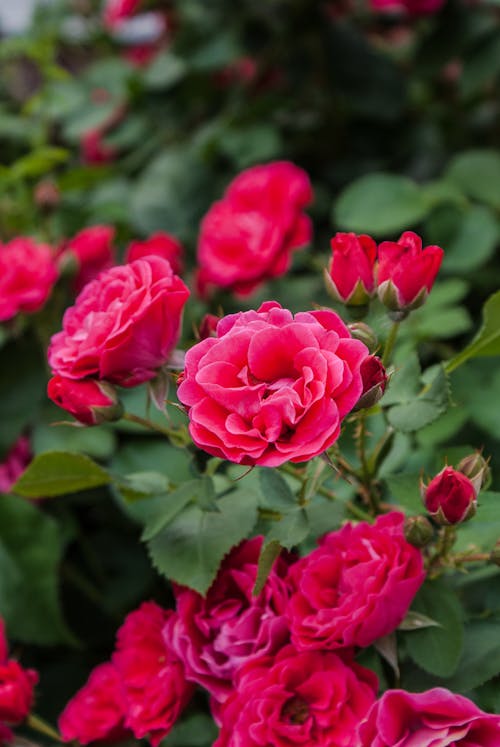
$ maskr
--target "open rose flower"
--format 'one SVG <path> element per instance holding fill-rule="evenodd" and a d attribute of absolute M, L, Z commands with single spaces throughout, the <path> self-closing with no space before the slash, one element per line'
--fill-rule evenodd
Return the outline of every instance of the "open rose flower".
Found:
<path fill-rule="evenodd" d="M 103 20 L 106 27 L 112 29 L 120 25 L 125 20 L 134 15 L 139 8 L 143 0 L 106 0 L 104 9 Z"/>
<path fill-rule="evenodd" d="M 222 318 L 217 327 L 217 337 L 203 340 L 187 351 L 183 378 L 178 390 L 179 399 L 188 408 L 191 435 L 195 443 L 210 454 L 238 463 L 277 466 L 287 461 L 301 462 L 318 455 L 334 443 L 339 436 L 342 418 L 354 407 L 364 389 L 359 367 L 368 354 L 366 346 L 359 341 L 352 339 L 346 326 L 333 311 L 315 311 L 293 314 L 275 302 L 266 302 L 256 311 L 242 312 Z"/>
<path fill-rule="evenodd" d="M 447 0 L 371 0 L 371 6 L 376 11 L 389 14 L 393 13 L 414 16 L 418 16 L 431 15 L 437 13 L 444 5 Z"/>
<path fill-rule="evenodd" d="M 258 597 L 253 595 L 262 538 L 258 537 L 243 542 L 226 557 L 213 584 L 205 597 L 185 587 L 176 587 L 177 615 L 171 618 L 164 632 L 166 638 L 184 664 L 187 678 L 201 684 L 220 702 L 231 693 L 235 671 L 243 664 L 259 656 L 275 653 L 289 640 L 289 629 L 285 613 L 290 591 L 285 579 L 290 559 L 282 556 L 276 561 L 263 590 Z"/>
<path fill-rule="evenodd" d="M 302 210 L 312 201 L 312 191 L 308 176 L 303 170 L 291 163 L 283 161 L 253 167 L 244 171 L 230 184 L 222 200 L 214 203 L 202 221 L 198 247 L 198 261 L 200 268 L 198 283 L 202 295 L 210 285 L 225 288 L 241 294 L 248 294 L 267 279 L 283 275 L 290 266 L 292 252 L 308 243 L 311 239 L 312 229 L 310 219 Z"/>
<path fill-rule="evenodd" d="M 454 694 L 443 688 L 435 688 L 428 691 L 419 693 L 411 693 L 400 690 L 388 690 L 373 706 L 359 731 L 359 747 L 425 747 L 497 747 L 500 743 L 500 716 L 484 713 L 472 702 L 463 696 Z"/>
<path fill-rule="evenodd" d="M 54 253 L 49 246 L 35 243 L 31 238 L 19 237 L 5 244 L 0 244 L 0 322 L 8 320 L 20 313 L 34 313 L 43 307 L 49 296 L 58 276 Z"/>
<path fill-rule="evenodd" d="M 63 320 L 63 330 L 53 336 L 48 353 L 49 362 L 54 374 L 73 379 L 95 378 L 106 380 L 125 387 L 131 387 L 154 378 L 159 368 L 166 362 L 178 339 L 183 307 L 189 295 L 188 287 L 173 273 L 168 261 L 156 256 L 149 256 L 123 266 L 116 266 L 102 273 L 85 287 L 75 301 L 75 305 L 66 310 Z"/>
<path fill-rule="evenodd" d="M 366 647 L 379 638 L 393 631 L 401 622 L 424 579 L 423 563 L 420 551 L 408 543 L 403 534 L 404 515 L 398 512 L 392 512 L 378 518 L 374 525 L 362 522 L 355 526 L 347 524 L 339 530 L 325 534 L 317 548 L 290 568 L 290 578 L 296 589 L 288 607 L 293 642 L 298 649 L 334 649 L 349 646 Z"/>
<path fill-rule="evenodd" d="M 35 670 L 23 668 L 16 660 L 8 658 L 8 648 L 3 621 L 0 617 L 0 721 L 5 725 L 16 725 L 22 722 L 29 714 L 33 701 L 35 685 L 38 681 L 38 675 Z"/>
<path fill-rule="evenodd" d="M 170 262 L 173 272 L 177 274 L 181 274 L 183 267 L 182 259 L 183 255 L 183 248 L 180 242 L 173 236 L 165 232 L 157 232 L 144 241 L 132 241 L 126 252 L 125 261 L 130 262 L 140 258 L 152 255 L 156 255 L 162 257 Z"/>
<path fill-rule="evenodd" d="M 214 747 L 317 747 L 357 747 L 356 731 L 375 698 L 377 679 L 373 673 L 353 663 L 347 663 L 336 654 L 324 651 L 298 653 L 290 644 L 275 657 L 263 657 L 245 666 L 238 676 L 237 689 L 221 708 L 220 715 L 222 728 Z"/>

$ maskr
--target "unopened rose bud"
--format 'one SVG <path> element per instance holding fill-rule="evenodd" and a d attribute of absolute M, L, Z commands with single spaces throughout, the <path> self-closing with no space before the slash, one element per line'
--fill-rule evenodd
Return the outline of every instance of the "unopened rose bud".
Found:
<path fill-rule="evenodd" d="M 49 382 L 47 392 L 50 399 L 57 405 L 71 414 L 80 422 L 89 426 L 98 425 L 102 423 L 119 420 L 123 413 L 123 407 L 119 400 L 115 388 L 107 382 L 90 379 L 75 380 L 56 375 Z"/>
<path fill-rule="evenodd" d="M 432 539 L 434 532 L 432 525 L 426 517 L 420 515 L 406 518 L 404 525 L 404 535 L 408 542 L 416 547 L 421 548 L 427 545 Z"/>
<path fill-rule="evenodd" d="M 491 476 L 490 467 L 489 469 L 488 461 L 483 458 L 480 452 L 476 452 L 461 460 L 457 466 L 457 470 L 469 478 L 473 484 L 477 495 L 483 487 L 489 483 Z"/>
<path fill-rule="evenodd" d="M 378 339 L 374 330 L 367 324 L 359 321 L 348 324 L 348 328 L 353 338 L 359 340 L 365 344 L 372 355 L 378 347 Z"/>
<path fill-rule="evenodd" d="M 43 210 L 50 211 L 57 207 L 60 201 L 60 193 L 58 187 L 54 182 L 48 179 L 44 179 L 35 186 L 34 193 L 35 204 Z"/>
<path fill-rule="evenodd" d="M 477 506 L 477 492 L 472 481 L 467 476 L 451 467 L 447 466 L 436 475 L 427 486 L 421 483 L 421 494 L 427 510 L 435 521 L 443 525 L 451 525 L 461 523 L 469 519 L 475 514 Z"/>
<path fill-rule="evenodd" d="M 216 331 L 217 325 L 221 318 L 212 314 L 206 314 L 203 318 L 200 324 L 198 331 L 199 339 L 203 340 L 209 337 L 216 337 Z"/>
<path fill-rule="evenodd" d="M 349 306 L 360 307 L 366 307 L 375 291 L 374 267 L 377 254 L 376 244 L 372 238 L 366 235 L 357 235 L 353 233 L 338 233 L 331 239 L 332 257 L 328 268 L 324 273 L 327 292 L 336 300 Z"/>
<path fill-rule="evenodd" d="M 430 292 L 441 264 L 444 254 L 443 250 L 437 246 L 429 246 L 422 249 L 422 240 L 416 233 L 406 231 L 397 242 L 386 241 L 381 243 L 378 248 L 377 290 L 380 301 L 392 312 L 401 313 L 406 313 L 422 305 Z"/>
<path fill-rule="evenodd" d="M 354 409 L 357 410 L 373 407 L 382 397 L 387 384 L 388 378 L 385 368 L 382 363 L 381 359 L 376 356 L 368 356 L 361 364 L 360 369 L 363 385 L 363 392 Z"/>

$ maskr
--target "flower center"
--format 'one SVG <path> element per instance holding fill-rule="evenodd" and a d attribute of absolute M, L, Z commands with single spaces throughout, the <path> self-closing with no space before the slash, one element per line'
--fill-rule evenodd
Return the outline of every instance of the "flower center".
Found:
<path fill-rule="evenodd" d="M 309 715 L 309 711 L 308 704 L 301 698 L 297 696 L 294 696 L 285 703 L 282 709 L 282 718 L 293 724 L 303 724 L 307 719 Z"/>

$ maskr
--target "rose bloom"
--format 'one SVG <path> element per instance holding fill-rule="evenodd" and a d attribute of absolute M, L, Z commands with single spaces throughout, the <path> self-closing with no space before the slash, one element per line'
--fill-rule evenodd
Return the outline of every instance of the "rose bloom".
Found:
<path fill-rule="evenodd" d="M 85 287 L 75 301 L 75 305 L 66 310 L 63 319 L 63 330 L 53 336 L 48 352 L 48 358 L 54 374 L 73 379 L 93 378 L 104 379 L 121 386 L 131 387 L 154 378 L 158 370 L 167 360 L 177 341 L 180 331 L 182 309 L 189 295 L 187 287 L 172 271 L 169 262 L 157 256 L 149 256 L 126 265 L 114 267 L 102 273 Z"/>
<path fill-rule="evenodd" d="M 377 256 L 377 247 L 375 241 L 367 235 L 357 235 L 353 233 L 338 233 L 331 239 L 332 257 L 328 270 L 325 274 L 327 289 L 336 300 L 345 303 L 350 306 L 366 305 L 375 291 L 374 269 Z"/>
<path fill-rule="evenodd" d="M 96 667 L 91 673 L 86 683 L 68 703 L 59 718 L 59 729 L 64 742 L 77 741 L 81 744 L 85 745 L 95 741 L 110 742 L 118 741 L 131 735 L 124 725 L 125 711 L 125 704 L 124 693 L 121 679 L 116 669 L 111 663 L 107 662 Z"/>
<path fill-rule="evenodd" d="M 401 622 L 424 579 L 424 573 L 421 552 L 406 541 L 403 534 L 404 515 L 398 512 L 392 512 L 378 518 L 373 526 L 363 521 L 357 525 L 347 524 L 339 530 L 327 534 L 321 539 L 319 547 L 290 568 L 290 578 L 296 590 L 292 596 L 288 608 L 293 643 L 301 650 L 320 649 L 334 649 L 347 646 L 365 647 L 394 630 Z"/>
<path fill-rule="evenodd" d="M 263 657 L 243 667 L 238 676 L 237 689 L 222 707 L 220 714 L 223 727 L 213 747 L 285 747 L 302 746 L 313 747 L 357 747 L 356 730 L 375 699 L 377 679 L 373 673 L 354 663 L 347 663 L 339 656 L 330 652 L 297 652 L 290 644 L 275 657 Z"/>
<path fill-rule="evenodd" d="M 184 374 L 178 390 L 179 400 L 188 407 L 191 437 L 199 447 L 211 454 L 237 463 L 277 466 L 287 461 L 300 462 L 316 456 L 332 445 L 339 436 L 341 421 L 357 402 L 362 391 L 362 382 L 359 367 L 369 352 L 364 344 L 351 338 L 349 331 L 337 314 L 329 310 L 298 313 L 294 316 L 275 302 L 266 302 L 256 311 L 241 312 L 222 318 L 217 327 L 217 336 L 200 341 L 186 353 Z"/>
<path fill-rule="evenodd" d="M 139 609 L 129 614 L 117 634 L 116 650 L 112 658 L 113 663 L 119 673 L 124 688 L 126 709 L 125 725 L 130 728 L 137 739 L 147 737 L 152 745 L 156 746 L 168 733 L 191 697 L 194 687 L 185 679 L 183 666 L 167 644 L 162 632 L 165 626 L 176 614 L 172 611 L 166 611 L 153 602 L 146 602 L 141 605 Z"/>
<path fill-rule="evenodd" d="M 96 128 L 88 131 L 82 135 L 80 141 L 81 159 L 84 164 L 89 165 L 98 165 L 108 163 L 115 160 L 118 152 L 115 146 L 109 145 L 104 142 L 105 133 L 100 129 Z"/>
<path fill-rule="evenodd" d="M 430 515 L 441 523 L 446 524 L 458 524 L 470 518 L 475 514 L 477 503 L 477 493 L 473 482 L 465 475 L 449 466 L 444 468 L 434 477 L 426 487 L 422 485 L 422 494 L 426 508 Z"/>
<path fill-rule="evenodd" d="M 106 27 L 112 29 L 119 25 L 123 21 L 134 15 L 141 4 L 143 0 L 106 0 L 104 11 L 103 20 Z"/>
<path fill-rule="evenodd" d="M 0 493 L 9 493 L 12 487 L 24 471 L 32 459 L 32 453 L 29 438 L 21 435 L 8 452 L 3 463 L 0 464 Z"/>
<path fill-rule="evenodd" d="M 0 322 L 9 320 L 19 313 L 34 313 L 43 307 L 49 296 L 58 276 L 58 272 L 55 261 L 54 254 L 49 246 L 35 243 L 31 238 L 19 237 L 5 244 L 0 244 Z"/>
<path fill-rule="evenodd" d="M 233 677 L 239 666 L 259 656 L 275 653 L 289 641 L 289 630 L 285 612 L 290 593 L 285 577 L 291 560 L 290 556 L 282 555 L 277 559 L 259 596 L 254 596 L 252 592 L 256 581 L 258 561 L 262 543 L 262 536 L 240 543 L 223 561 L 216 578 L 205 597 L 185 587 L 176 587 L 177 615 L 171 618 L 164 632 L 165 637 L 184 664 L 187 678 L 201 684 L 220 702 L 232 692 Z"/>
<path fill-rule="evenodd" d="M 217 286 L 242 294 L 248 294 L 267 279 L 283 275 L 289 268 L 293 251 L 309 243 L 312 233 L 311 221 L 302 209 L 312 201 L 312 192 L 309 178 L 303 170 L 289 162 L 283 161 L 252 167 L 242 172 L 228 187 L 222 200 L 214 203 L 202 221 L 198 246 L 198 261 L 200 268 L 197 284 L 203 296 L 210 285 Z"/>
<path fill-rule="evenodd" d="M 112 241 L 116 232 L 113 227 L 106 225 L 97 225 L 84 229 L 67 242 L 59 259 L 63 261 L 71 254 L 77 262 L 78 272 L 74 283 L 75 289 L 78 293 L 85 285 L 96 277 L 101 271 L 111 268 L 115 262 L 115 255 Z"/>
<path fill-rule="evenodd" d="M 443 688 L 436 688 L 420 693 L 411 693 L 400 690 L 388 690 L 372 707 L 365 722 L 360 726 L 359 733 L 360 738 L 359 747 L 452 747 L 497 747 L 500 743 L 500 716 L 484 713 L 472 702 L 463 696 L 454 694 Z"/>
<path fill-rule="evenodd" d="M 102 382 L 92 379 L 75 380 L 55 375 L 48 383 L 47 392 L 48 397 L 58 406 L 70 413 L 80 422 L 86 425 L 91 426 L 120 419 L 123 409 L 115 389 L 107 382 Z"/>
<path fill-rule="evenodd" d="M 29 714 L 33 701 L 34 687 L 38 680 L 38 673 L 31 669 L 24 669 L 15 659 L 8 659 L 8 649 L 3 619 L 0 617 L 0 721 L 10 725 L 20 724 Z"/>
<path fill-rule="evenodd" d="M 378 294 L 381 302 L 391 310 L 411 310 L 423 305 L 433 285 L 441 264 L 444 254 L 443 250 L 437 246 L 429 246 L 422 249 L 422 239 L 416 234 L 409 231 L 402 234 L 397 242 L 386 241 L 381 243 L 378 248 L 378 268 L 377 272 Z"/>
<path fill-rule="evenodd" d="M 376 11 L 389 13 L 394 12 L 401 12 L 412 16 L 429 15 L 436 13 L 444 6 L 446 0 L 371 0 L 372 8 Z"/>
<path fill-rule="evenodd" d="M 133 241 L 129 246 L 126 253 L 125 260 L 127 263 L 146 256 L 155 255 L 162 257 L 170 262 L 173 272 L 179 275 L 182 271 L 183 267 L 182 259 L 183 255 L 183 248 L 180 242 L 173 236 L 165 232 L 157 232 L 144 241 Z"/>

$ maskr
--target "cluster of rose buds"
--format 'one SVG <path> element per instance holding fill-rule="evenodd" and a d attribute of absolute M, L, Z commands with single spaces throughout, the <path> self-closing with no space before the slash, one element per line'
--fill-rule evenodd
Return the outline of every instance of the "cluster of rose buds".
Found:
<path fill-rule="evenodd" d="M 402 234 L 398 241 L 383 241 L 377 246 L 372 237 L 350 233 L 338 233 L 331 239 L 332 258 L 325 274 L 326 287 L 334 299 L 356 309 L 365 310 L 372 298 L 377 295 L 382 303 L 399 318 L 422 305 L 428 296 L 440 267 L 444 253 L 439 246 L 428 246 L 422 249 L 422 241 L 417 234 L 407 231 Z"/>

